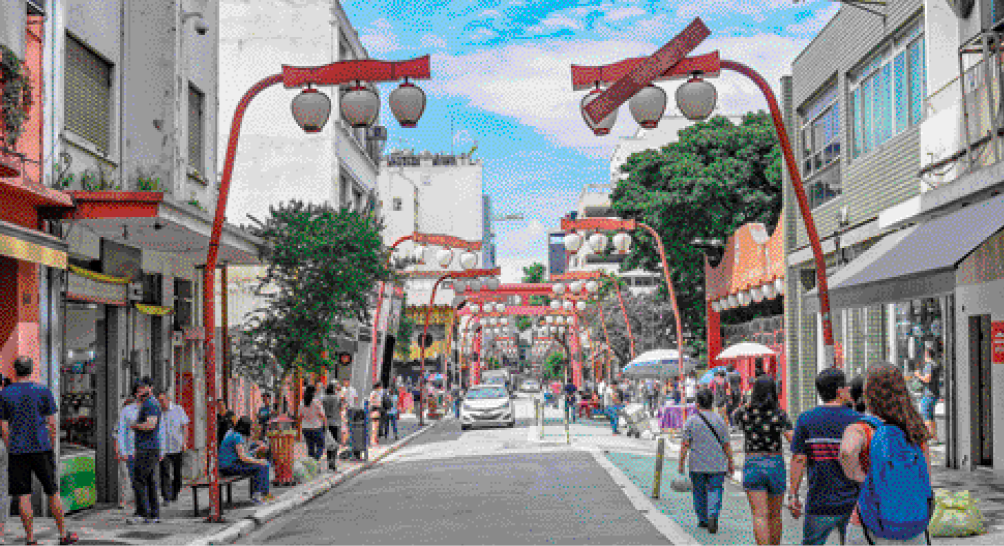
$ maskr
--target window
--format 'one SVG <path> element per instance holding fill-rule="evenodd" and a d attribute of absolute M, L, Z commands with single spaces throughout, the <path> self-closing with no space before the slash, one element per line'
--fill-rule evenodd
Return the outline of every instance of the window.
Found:
<path fill-rule="evenodd" d="M 917 23 L 869 62 L 856 74 L 851 77 L 849 101 L 853 134 L 853 158 L 866 154 L 880 146 L 889 139 L 921 121 L 923 117 L 923 105 L 926 95 L 926 82 L 925 41 L 922 23 Z"/>
<path fill-rule="evenodd" d="M 67 36 L 66 47 L 64 99 L 65 103 L 65 128 L 94 145 L 99 151 L 108 153 L 111 140 L 111 65 L 93 52 L 75 38 Z"/>
<path fill-rule="evenodd" d="M 205 159 L 203 141 L 204 103 L 205 101 L 204 94 L 190 84 L 188 94 L 188 141 L 189 165 L 200 173 L 204 172 Z"/>
<path fill-rule="evenodd" d="M 402 199 L 398 197 L 394 197 L 396 198 L 393 198 L 393 210 L 396 211 L 401 211 L 403 203 L 402 204 Z"/>
<path fill-rule="evenodd" d="M 802 169 L 811 208 L 814 208 L 840 195 L 841 191 L 839 168 L 839 161 L 841 154 L 840 112 L 835 85 L 830 85 L 814 99 L 807 103 L 800 111 L 802 155 Z"/>

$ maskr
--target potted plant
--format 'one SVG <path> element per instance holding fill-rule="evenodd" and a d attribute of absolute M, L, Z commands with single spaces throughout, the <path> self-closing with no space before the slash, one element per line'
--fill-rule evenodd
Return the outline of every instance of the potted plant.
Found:
<path fill-rule="evenodd" d="M 3 143 L 4 147 L 13 148 L 22 132 L 24 124 L 28 117 L 32 99 L 31 90 L 27 68 L 22 60 L 11 50 L 5 46 L 0 45 L 0 111 L 2 111 L 2 127 L 4 138 Z"/>

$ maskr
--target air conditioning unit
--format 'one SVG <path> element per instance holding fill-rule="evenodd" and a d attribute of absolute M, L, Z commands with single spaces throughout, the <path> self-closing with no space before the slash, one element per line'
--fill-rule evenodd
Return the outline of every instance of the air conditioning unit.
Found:
<path fill-rule="evenodd" d="M 998 29 L 1004 22 L 1004 0 L 948 0 L 948 3 L 959 19 L 960 37 L 962 43 L 968 42 L 984 31 Z"/>
<path fill-rule="evenodd" d="M 172 332 L 172 346 L 179 347 L 184 345 L 184 338 L 183 331 L 177 330 Z"/>

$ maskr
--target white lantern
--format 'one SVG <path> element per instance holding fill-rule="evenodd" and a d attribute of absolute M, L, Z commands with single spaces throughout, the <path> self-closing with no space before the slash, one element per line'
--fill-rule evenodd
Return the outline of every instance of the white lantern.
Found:
<path fill-rule="evenodd" d="M 585 112 L 585 108 L 603 92 L 601 88 L 596 88 L 584 96 L 580 104 L 580 109 L 584 120 L 588 127 L 593 131 L 596 136 L 603 136 L 609 134 L 612 127 L 615 125 L 617 117 L 617 110 L 615 109 L 598 123 L 594 123 Z"/>
<path fill-rule="evenodd" d="M 785 291 L 785 287 L 784 284 L 783 279 L 777 279 L 774 281 L 775 289 L 778 295 L 784 295 Z"/>
<path fill-rule="evenodd" d="M 552 292 L 553 292 L 559 296 L 564 294 L 566 290 L 565 284 L 561 283 L 556 283 L 552 285 Z"/>
<path fill-rule="evenodd" d="M 577 310 L 581 312 L 586 310 L 586 303 L 583 301 L 578 301 L 577 303 L 576 301 L 576 306 Z"/>
<path fill-rule="evenodd" d="M 655 85 L 649 84 L 634 95 L 629 102 L 629 108 L 632 115 L 636 122 L 644 128 L 650 129 L 656 128 L 665 111 L 667 103 L 667 96 L 665 91 L 661 88 Z"/>
<path fill-rule="evenodd" d="M 561 309 L 561 302 L 557 300 L 551 300 L 550 305 L 551 309 L 556 310 L 557 310 Z"/>
<path fill-rule="evenodd" d="M 505 312 L 506 308 L 507 307 L 503 304 L 501 303 L 497 303 L 495 307 L 496 312 L 503 313 Z"/>
<path fill-rule="evenodd" d="M 567 311 L 571 311 L 575 308 L 573 302 L 569 301 L 565 301 L 563 305 L 563 308 Z"/>
<path fill-rule="evenodd" d="M 440 250 L 437 254 L 437 261 L 441 268 L 446 268 L 452 263 L 453 253 L 451 249 L 444 248 Z"/>
<path fill-rule="evenodd" d="M 582 281 L 577 280 L 570 283 L 568 287 L 569 291 L 573 294 L 579 294 L 582 289 L 582 285 L 583 285 Z"/>
<path fill-rule="evenodd" d="M 486 281 L 486 287 L 490 290 L 496 290 L 500 287 L 500 282 L 498 278 L 494 277 L 489 277 Z"/>
<path fill-rule="evenodd" d="M 474 268 L 477 264 L 478 260 L 478 256 L 475 252 L 466 251 L 460 255 L 460 264 L 462 269 L 467 270 Z"/>
<path fill-rule="evenodd" d="M 717 313 L 721 311 L 721 308 L 718 302 L 719 301 L 712 301 L 711 303 L 711 307 L 713 311 Z"/>
<path fill-rule="evenodd" d="M 738 300 L 737 296 L 734 294 L 730 294 L 727 298 L 728 300 L 729 308 L 733 308 L 737 307 L 739 303 Z"/>
<path fill-rule="evenodd" d="M 522 299 L 521 297 L 517 295 L 518 296 L 514 296 L 513 300 L 515 305 L 520 306 L 518 305 L 522 305 Z"/>
<path fill-rule="evenodd" d="M 762 285 L 761 289 L 767 299 L 771 300 L 776 297 L 777 293 L 772 282 L 769 282 Z"/>
<path fill-rule="evenodd" d="M 467 289 L 467 282 L 464 280 L 458 280 L 460 279 L 454 281 L 453 285 L 454 287 L 454 291 L 459 294 L 465 292 Z"/>
<path fill-rule="evenodd" d="M 331 100 L 327 95 L 312 88 L 307 88 L 294 98 L 291 104 L 292 114 L 296 123 L 307 133 L 317 133 L 321 131 L 329 118 L 331 109 Z"/>
<path fill-rule="evenodd" d="M 566 234 L 563 238 L 563 242 L 565 247 L 567 251 L 572 253 L 577 252 L 581 247 L 583 242 L 583 238 L 579 233 L 572 233 Z"/>
<path fill-rule="evenodd" d="M 426 104 L 426 97 L 424 91 L 420 88 L 406 81 L 391 93 L 388 100 L 392 113 L 402 127 L 409 128 L 414 128 L 424 112 Z"/>
<path fill-rule="evenodd" d="M 594 280 L 590 280 L 585 283 L 585 288 L 590 294 L 594 294 L 598 292 L 599 288 L 599 283 Z"/>
<path fill-rule="evenodd" d="M 750 295 L 753 301 L 758 303 L 764 300 L 764 293 L 759 286 L 750 288 Z"/>
<path fill-rule="evenodd" d="M 416 245 L 413 250 L 413 257 L 416 263 L 421 264 L 425 264 L 425 247 L 421 245 Z"/>
<path fill-rule="evenodd" d="M 631 237 L 628 233 L 620 232 L 613 237 L 613 244 L 615 248 L 619 254 L 626 254 L 630 249 L 632 241 Z"/>
<path fill-rule="evenodd" d="M 497 317 L 490 317 L 489 321 L 490 325 L 495 326 L 499 324 L 499 321 Z"/>
<path fill-rule="evenodd" d="M 676 99 L 678 107 L 683 115 L 690 121 L 702 121 L 708 118 L 714 110 L 717 100 L 717 92 L 713 84 L 702 79 L 699 75 L 695 74 L 685 83 L 679 86 L 676 91 Z"/>
<path fill-rule="evenodd" d="M 749 293 L 746 291 L 740 291 L 737 296 L 738 301 L 741 306 L 745 306 L 749 304 L 750 300 Z"/>
<path fill-rule="evenodd" d="M 605 234 L 601 233 L 596 233 L 589 237 L 589 244 L 593 251 L 598 254 L 602 253 L 606 250 L 609 240 Z"/>
<path fill-rule="evenodd" d="M 358 84 L 351 87 L 341 98 L 341 107 L 342 117 L 354 128 L 367 128 L 373 125 L 379 114 L 380 101 L 378 95 L 372 90 L 362 85 Z"/>
<path fill-rule="evenodd" d="M 549 315 L 545 316 L 545 323 L 549 325 L 553 323 L 555 317 L 551 316 L 552 315 Z"/>
<path fill-rule="evenodd" d="M 473 278 L 468 282 L 468 286 L 470 291 L 476 292 L 481 290 L 481 283 L 479 279 Z"/>

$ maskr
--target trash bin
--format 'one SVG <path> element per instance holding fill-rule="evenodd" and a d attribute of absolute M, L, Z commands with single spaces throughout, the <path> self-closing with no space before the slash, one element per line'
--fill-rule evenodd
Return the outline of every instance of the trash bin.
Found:
<path fill-rule="evenodd" d="M 349 410 L 348 419 L 350 447 L 354 458 L 364 460 L 368 460 L 368 430 L 369 422 L 365 410 L 360 410 L 355 409 Z"/>
<path fill-rule="evenodd" d="M 274 485 L 281 486 L 290 486 L 295 485 L 293 474 L 294 445 L 296 437 L 296 432 L 292 425 L 296 423 L 291 419 L 282 415 L 271 420 L 268 435 L 270 449 L 275 475 Z"/>

